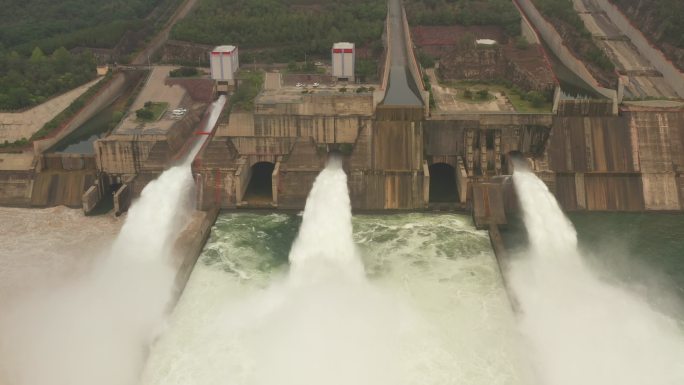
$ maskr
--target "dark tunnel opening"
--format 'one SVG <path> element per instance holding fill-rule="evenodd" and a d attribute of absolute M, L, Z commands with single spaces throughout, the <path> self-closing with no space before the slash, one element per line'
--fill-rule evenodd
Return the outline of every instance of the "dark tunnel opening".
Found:
<path fill-rule="evenodd" d="M 444 163 L 437 163 L 429 166 L 430 177 L 429 194 L 429 202 L 458 202 L 458 196 L 455 169 L 451 165 Z"/>
<path fill-rule="evenodd" d="M 269 162 L 258 162 L 251 167 L 251 176 L 245 195 L 245 200 L 249 201 L 270 202 L 273 200 L 272 189 L 272 174 L 276 165 Z"/>

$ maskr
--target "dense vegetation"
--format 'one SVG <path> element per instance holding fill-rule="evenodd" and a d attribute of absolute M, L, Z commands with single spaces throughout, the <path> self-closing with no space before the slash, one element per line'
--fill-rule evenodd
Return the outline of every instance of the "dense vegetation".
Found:
<path fill-rule="evenodd" d="M 577 13 L 573 6 L 572 0 L 532 0 L 539 10 L 556 28 L 563 37 L 565 42 L 574 53 L 576 55 L 587 63 L 589 68 L 600 81 L 602 80 L 608 86 L 615 86 L 615 82 L 614 65 L 602 50 L 595 44 L 590 33 Z"/>
<path fill-rule="evenodd" d="M 199 75 L 200 74 L 197 68 L 193 67 L 189 67 L 183 66 L 183 67 L 176 69 L 172 70 L 169 72 L 169 76 L 173 78 L 194 77 Z"/>
<path fill-rule="evenodd" d="M 225 44 L 236 44 L 242 49 L 241 58 L 243 62 L 251 62 L 256 52 L 256 60 L 263 62 L 277 62 L 304 61 L 305 55 L 323 57 L 328 57 L 333 41 L 348 41 L 355 42 L 357 47 L 368 46 L 382 53 L 381 37 L 386 15 L 387 5 L 385 0 L 233 0 L 205 0 L 200 3 L 192 14 L 177 24 L 172 32 L 172 38 L 182 40 L 214 45 Z"/>
<path fill-rule="evenodd" d="M 240 110 L 249 111 L 253 110 L 254 106 L 254 100 L 260 91 L 264 81 L 264 76 L 263 72 L 257 71 L 240 71 L 238 77 L 239 81 L 237 89 L 232 95 L 230 101 L 231 108 L 236 108 Z"/>
<path fill-rule="evenodd" d="M 0 14 L 0 110 L 16 110 L 39 104 L 51 97 L 80 85 L 95 77 L 95 60 L 91 54 L 70 54 L 68 50 L 77 47 L 112 48 L 123 40 L 128 41 L 123 53 L 130 53 L 144 36 L 166 20 L 180 0 L 66 0 L 62 1 L 48 0 L 8 0 L 2 2 Z M 130 33 L 128 39 L 121 39 L 126 33 Z"/>
<path fill-rule="evenodd" d="M 15 51 L 24 55 L 29 55 L 35 47 L 39 47 L 45 52 L 50 53 L 60 47 L 72 48 L 78 46 L 112 48 L 127 30 L 140 28 L 144 24 L 144 20 L 155 7 L 170 0 L 66 0 L 62 1 L 46 0 L 10 0 L 3 2 L 0 14 L 0 50 Z"/>
<path fill-rule="evenodd" d="M 451 25 L 458 24 L 467 26 L 478 25 L 494 25 L 502 27 L 509 36 L 517 36 L 520 32 L 520 15 L 511 0 L 411 0 L 406 2 L 406 8 L 411 24 L 418 25 Z"/>
<path fill-rule="evenodd" d="M 15 110 L 39 104 L 52 96 L 74 88 L 90 80 L 95 77 L 95 62 L 91 54 L 85 53 L 78 55 L 73 55 L 63 48 L 58 49 L 48 56 L 39 48 L 35 48 L 30 57 L 26 57 L 14 52 L 6 53 L 0 52 L 0 110 Z"/>

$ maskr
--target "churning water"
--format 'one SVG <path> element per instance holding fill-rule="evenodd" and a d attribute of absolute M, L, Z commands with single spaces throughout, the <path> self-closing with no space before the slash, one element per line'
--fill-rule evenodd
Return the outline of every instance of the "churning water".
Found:
<path fill-rule="evenodd" d="M 517 342 L 513 316 L 485 233 L 475 230 L 467 217 L 453 215 L 435 216 L 426 215 L 366 216 L 352 218 L 346 179 L 338 161 L 333 159 L 315 180 L 302 217 L 283 215 L 228 214 L 220 217 L 174 313 L 169 328 L 153 348 L 141 382 L 147 384 L 323 385 L 472 384 L 529 384 Z"/>
<path fill-rule="evenodd" d="M 146 355 L 147 346 L 160 330 L 173 289 L 175 271 L 169 258 L 175 235 L 179 232 L 190 207 L 190 193 L 193 183 L 190 170 L 190 164 L 205 137 L 201 136 L 183 163 L 164 172 L 159 178 L 147 185 L 129 211 L 125 222 L 111 249 L 101 255 L 91 272 L 65 286 L 46 292 L 36 293 L 5 312 L 0 320 L 0 379 L 14 385 L 123 385 L 136 383 Z M 223 96 L 214 105 L 206 127 L 213 127 L 225 102 Z"/>
<path fill-rule="evenodd" d="M 520 305 L 520 325 L 530 343 L 537 372 L 542 383 L 552 385 L 580 384 L 593 385 L 617 384 L 624 385 L 672 385 L 684 383 L 684 332 L 676 319 L 652 308 L 648 302 L 633 292 L 601 280 L 586 265 L 577 245 L 577 237 L 573 225 L 565 216 L 543 182 L 532 173 L 516 171 L 513 176 L 517 194 L 520 200 L 529 239 L 529 249 L 524 256 L 518 256 L 510 266 L 509 277 L 513 292 Z"/>

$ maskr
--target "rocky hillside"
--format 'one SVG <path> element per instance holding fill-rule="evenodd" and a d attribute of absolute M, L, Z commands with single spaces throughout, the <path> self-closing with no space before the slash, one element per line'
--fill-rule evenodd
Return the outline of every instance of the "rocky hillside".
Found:
<path fill-rule="evenodd" d="M 610 0 L 620 8 L 623 12 L 652 42 L 656 44 L 675 65 L 684 71 L 684 21 L 684 1 L 680 0 Z"/>

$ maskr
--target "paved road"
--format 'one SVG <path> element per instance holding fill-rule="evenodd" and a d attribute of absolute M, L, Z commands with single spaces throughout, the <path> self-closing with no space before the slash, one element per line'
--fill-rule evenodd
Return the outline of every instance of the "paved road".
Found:
<path fill-rule="evenodd" d="M 421 98 L 414 93 L 409 83 L 415 81 L 410 76 L 408 68 L 408 57 L 406 49 L 404 27 L 402 20 L 401 5 L 401 0 L 389 0 L 389 12 L 391 52 L 389 80 L 388 88 L 382 104 L 387 105 L 400 105 L 423 106 Z"/>
<path fill-rule="evenodd" d="M 151 60 L 157 50 L 165 43 L 169 36 L 171 29 L 176 23 L 187 15 L 197 2 L 197 0 L 185 0 L 178 8 L 174 15 L 170 19 L 165 26 L 132 61 L 131 65 L 144 65 L 148 64 L 148 60 Z"/>

